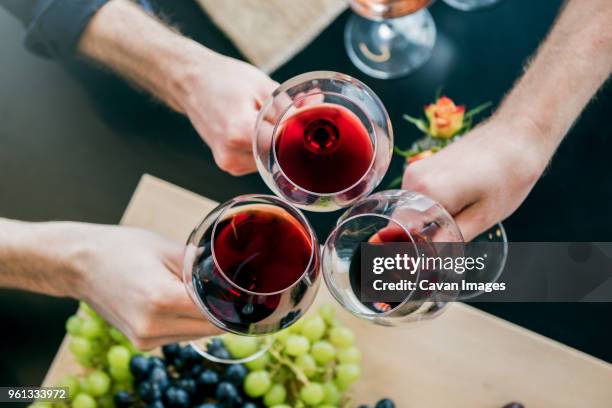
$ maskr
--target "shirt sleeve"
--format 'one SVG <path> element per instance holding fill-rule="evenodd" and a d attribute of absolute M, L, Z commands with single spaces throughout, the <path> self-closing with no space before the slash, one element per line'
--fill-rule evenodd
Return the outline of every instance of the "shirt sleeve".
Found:
<path fill-rule="evenodd" d="M 39 55 L 50 58 L 60 58 L 72 56 L 81 35 L 92 17 L 108 0 L 0 0 L 0 5 L 6 9 L 21 21 L 26 28 L 24 41 L 26 48 Z"/>

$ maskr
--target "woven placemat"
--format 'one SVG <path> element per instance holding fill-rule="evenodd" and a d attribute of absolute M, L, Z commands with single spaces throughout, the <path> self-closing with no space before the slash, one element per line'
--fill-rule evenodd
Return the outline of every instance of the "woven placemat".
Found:
<path fill-rule="evenodd" d="M 347 7 L 347 0 L 195 0 L 219 27 L 220 27 L 249 61 L 264 71 L 270 73 L 279 67 L 300 51 L 310 42 Z"/>

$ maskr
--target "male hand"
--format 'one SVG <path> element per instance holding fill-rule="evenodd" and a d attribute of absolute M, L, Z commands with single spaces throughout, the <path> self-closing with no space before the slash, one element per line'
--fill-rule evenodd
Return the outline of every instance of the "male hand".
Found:
<path fill-rule="evenodd" d="M 402 188 L 417 191 L 429 196 L 444 206 L 455 219 L 465 239 L 469 241 L 515 211 L 526 197 L 544 170 L 550 155 L 538 147 L 537 138 L 526 128 L 521 128 L 501 121 L 491 120 L 475 129 L 460 140 L 445 148 L 434 155 L 411 164 L 406 168 L 403 179 Z"/>
<path fill-rule="evenodd" d="M 259 110 L 264 102 L 279 85 L 261 71 L 250 64 L 211 52 L 202 48 L 202 56 L 192 61 L 181 76 L 183 84 L 179 87 L 183 90 L 177 100 L 181 110 L 188 116 L 194 127 L 212 151 L 215 161 L 220 168 L 237 177 L 257 170 L 252 151 L 255 124 Z"/>
<path fill-rule="evenodd" d="M 183 254 L 182 246 L 147 231 L 127 227 L 101 226 L 89 224 L 69 224 L 66 230 L 71 239 L 80 238 L 80 242 L 73 254 L 71 262 L 79 273 L 76 296 L 86 301 L 106 320 L 119 329 L 140 349 L 149 349 L 163 344 L 202 337 L 219 331 L 206 320 L 187 294 L 181 278 L 181 269 Z"/>

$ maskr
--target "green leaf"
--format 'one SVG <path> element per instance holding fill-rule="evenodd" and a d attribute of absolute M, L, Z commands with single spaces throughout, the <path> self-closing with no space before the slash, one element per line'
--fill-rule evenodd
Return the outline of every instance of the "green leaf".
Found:
<path fill-rule="evenodd" d="M 428 133 L 428 129 L 427 122 L 423 119 L 415 118 L 405 114 L 404 116 L 403 114 L 403 118 L 410 123 L 414 124 L 418 129 L 427 134 Z"/>
<path fill-rule="evenodd" d="M 441 84 L 436 90 L 435 97 L 435 101 L 436 101 L 442 96 L 443 90 L 444 87 Z"/>
<path fill-rule="evenodd" d="M 410 157 L 418 153 L 419 152 L 411 149 L 405 150 L 403 150 L 401 149 L 396 146 L 394 146 L 394 152 L 398 155 L 402 156 L 403 157 Z"/>
<path fill-rule="evenodd" d="M 402 179 L 403 177 L 401 176 L 399 176 L 394 179 L 388 184 L 387 189 L 395 189 L 401 186 Z"/>
<path fill-rule="evenodd" d="M 470 110 L 465 114 L 464 119 L 469 119 L 483 111 L 493 105 L 491 101 L 484 103 Z"/>

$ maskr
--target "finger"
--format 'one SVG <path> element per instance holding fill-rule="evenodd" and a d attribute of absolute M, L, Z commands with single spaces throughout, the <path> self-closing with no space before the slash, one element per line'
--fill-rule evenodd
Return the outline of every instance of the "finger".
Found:
<path fill-rule="evenodd" d="M 176 343 L 180 343 L 195 340 L 199 340 L 203 338 L 210 337 L 214 337 L 223 333 L 223 331 L 219 329 L 212 325 L 211 332 L 204 335 L 175 335 L 158 337 L 154 337 L 143 339 L 135 339 L 131 338 L 131 341 L 135 343 L 135 344 L 139 350 L 147 351 L 167 344 Z"/>
<path fill-rule="evenodd" d="M 279 83 L 268 78 L 264 81 L 263 81 L 261 86 L 258 88 L 256 96 L 256 102 L 255 107 L 259 111 L 266 101 L 271 97 L 275 90 L 279 87 Z"/>
<path fill-rule="evenodd" d="M 256 171 L 256 166 L 252 152 L 232 151 L 222 150 L 214 152 L 215 161 L 220 168 L 234 176 L 241 176 Z"/>
<path fill-rule="evenodd" d="M 154 304 L 154 312 L 164 317 L 177 317 L 201 320 L 205 320 L 205 315 L 194 302 L 189 295 L 181 276 L 168 274 L 168 281 L 162 283 L 164 288 L 163 298 L 157 300 Z"/>
<path fill-rule="evenodd" d="M 175 318 L 160 319 L 158 325 L 153 332 L 154 336 L 151 338 L 167 338 L 171 337 L 176 339 L 180 339 L 184 340 L 204 337 L 220 333 L 222 331 L 206 319 L 196 319 L 184 317 L 173 317 Z"/>
<path fill-rule="evenodd" d="M 402 189 L 416 191 L 429 197 L 440 204 L 452 215 L 457 214 L 477 200 L 479 193 L 470 181 L 465 182 L 457 179 L 463 175 L 456 174 L 452 176 L 443 171 L 445 165 L 437 160 L 434 164 L 433 161 L 438 158 L 432 157 L 408 166 L 404 174 L 402 185 Z M 430 159 L 432 162 L 425 162 Z"/>
<path fill-rule="evenodd" d="M 166 268 L 174 275 L 181 279 L 182 279 L 182 267 L 185 255 L 185 246 L 177 243 L 173 241 L 167 241 L 163 250 L 163 263 Z"/>
<path fill-rule="evenodd" d="M 232 151 L 238 151 L 246 153 L 251 153 L 252 151 L 253 143 L 259 112 L 251 109 L 244 110 L 237 121 L 235 131 L 226 137 L 222 142 L 226 148 Z"/>
<path fill-rule="evenodd" d="M 493 226 L 496 222 L 495 220 L 491 220 L 486 216 L 487 212 L 483 205 L 479 203 L 471 205 L 463 210 L 455 216 L 455 220 L 466 242 L 470 241 L 480 234 Z"/>

